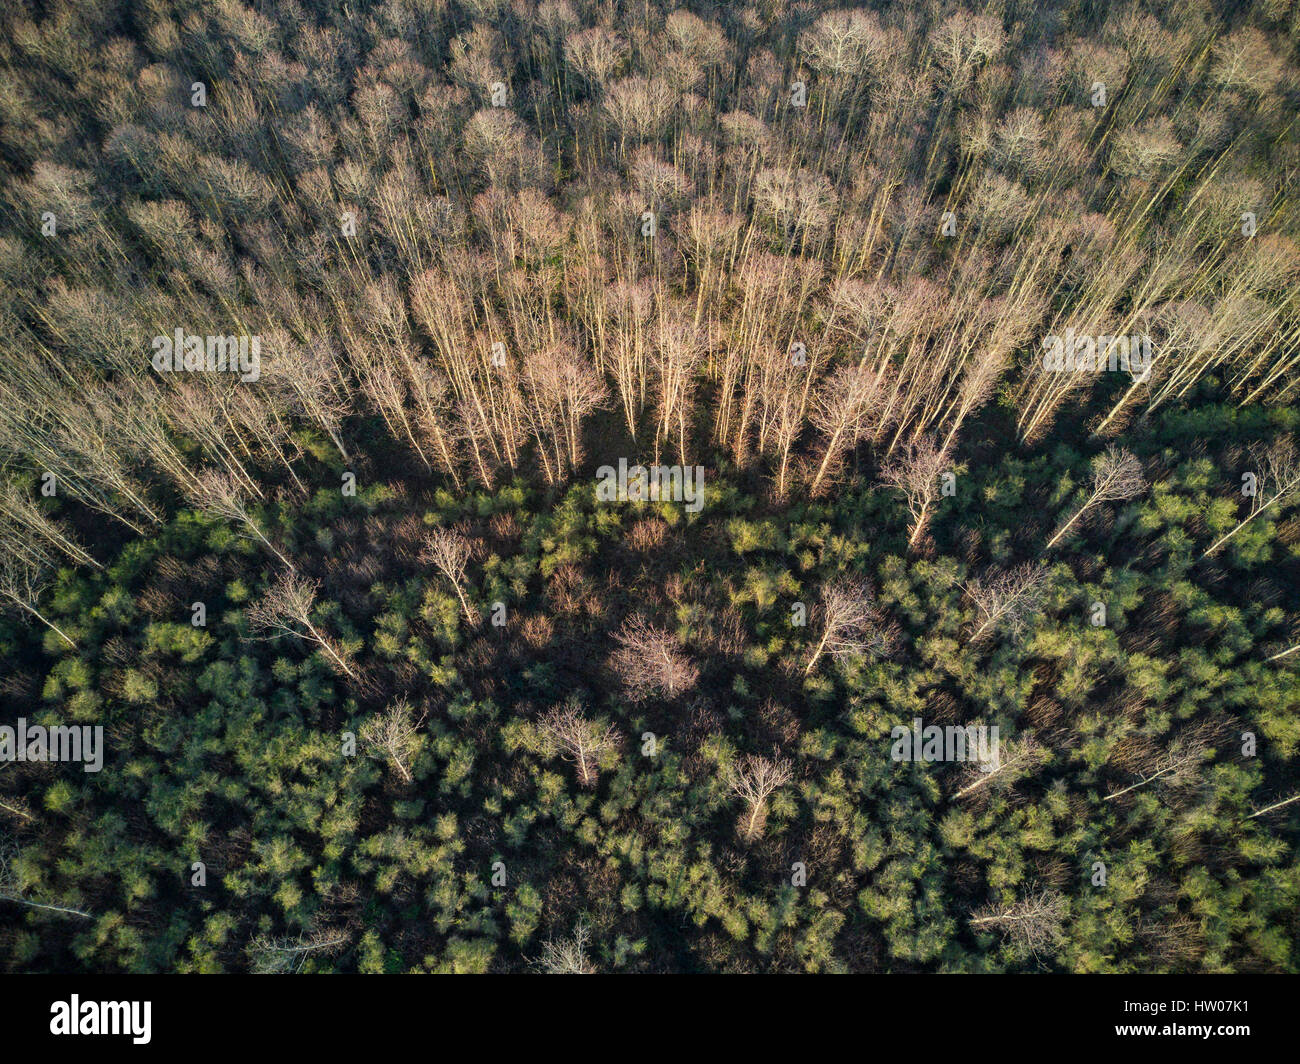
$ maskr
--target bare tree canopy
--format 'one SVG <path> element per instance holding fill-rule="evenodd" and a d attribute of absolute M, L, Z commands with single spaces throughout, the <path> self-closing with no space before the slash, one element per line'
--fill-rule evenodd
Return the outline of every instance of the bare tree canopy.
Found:
<path fill-rule="evenodd" d="M 292 635 L 309 640 L 319 646 L 342 671 L 355 679 L 357 674 L 344 658 L 331 640 L 313 622 L 312 617 L 320 587 L 319 581 L 304 579 L 291 570 L 282 574 L 266 591 L 261 599 L 248 608 L 247 614 L 250 626 L 256 629 Z"/>
<path fill-rule="evenodd" d="M 627 697 L 635 703 L 654 698 L 674 698 L 693 687 L 700 673 L 679 645 L 673 634 L 650 623 L 641 617 L 632 617 L 613 636 L 619 645 L 612 658 L 612 666 L 620 678 Z"/>
<path fill-rule="evenodd" d="M 593 787 L 596 783 L 602 760 L 617 753 L 621 738 L 613 725 L 602 725 L 586 717 L 581 703 L 574 697 L 562 704 L 555 706 L 540 718 L 537 725 L 544 747 L 551 756 L 559 756 L 575 765 L 579 782 L 586 787 Z"/>
<path fill-rule="evenodd" d="M 940 490 L 939 477 L 947 469 L 950 459 L 947 452 L 939 449 L 931 439 L 923 438 L 910 444 L 880 469 L 882 481 L 898 490 L 903 496 L 912 519 L 908 543 L 910 549 L 923 532 L 931 514 L 931 508 L 938 499 Z"/>
<path fill-rule="evenodd" d="M 862 581 L 840 580 L 829 585 L 824 589 L 821 602 L 816 614 L 820 620 L 821 636 L 805 669 L 805 675 L 810 673 L 824 652 L 838 658 L 862 655 L 888 655 L 897 643 L 897 633 L 875 602 L 870 588 Z"/>
<path fill-rule="evenodd" d="M 1062 524 L 1046 545 L 1046 549 L 1052 548 L 1078 520 L 1093 506 L 1101 503 L 1129 499 L 1143 492 L 1147 486 L 1140 461 L 1129 452 L 1112 446 L 1093 460 L 1091 490 L 1084 502 L 1074 514 Z"/>
<path fill-rule="evenodd" d="M 1248 515 L 1205 550 L 1202 557 L 1207 557 L 1215 553 L 1258 516 L 1292 500 L 1300 489 L 1300 458 L 1293 439 L 1284 436 L 1267 446 L 1256 445 L 1250 450 L 1256 483 Z"/>
<path fill-rule="evenodd" d="M 772 759 L 750 755 L 728 769 L 727 785 L 731 793 L 743 799 L 749 805 L 738 821 L 738 832 L 747 841 L 752 841 L 762 834 L 766 818 L 767 801 L 771 794 L 793 780 L 793 764 L 787 759 Z"/>
<path fill-rule="evenodd" d="M 580 919 L 575 925 L 571 936 L 561 938 L 551 937 L 543 945 L 541 955 L 535 963 L 537 968 L 545 974 L 594 974 L 597 970 L 588 955 L 591 944 L 591 931 L 587 921 Z"/>
<path fill-rule="evenodd" d="M 460 603 L 466 622 L 473 625 L 480 619 L 472 609 L 465 595 L 467 585 L 466 570 L 471 551 L 470 543 L 456 531 L 448 529 L 440 529 L 430 535 L 426 543 L 426 555 L 439 572 L 452 586 Z"/>
<path fill-rule="evenodd" d="M 1063 895 L 1054 890 L 1045 890 L 1027 895 L 1009 906 L 992 904 L 973 915 L 970 921 L 972 928 L 993 930 L 1017 948 L 1032 956 L 1049 955 L 1054 952 L 1062 936 L 1062 924 L 1067 912 L 1067 904 Z"/>
<path fill-rule="evenodd" d="M 968 583 L 965 589 L 976 609 L 976 623 L 969 640 L 974 643 L 1000 629 L 1015 638 L 1025 631 L 1032 617 L 1038 613 L 1043 601 L 1048 570 L 1044 564 L 1025 563 L 1008 570 L 986 574 Z"/>
<path fill-rule="evenodd" d="M 408 701 L 401 699 L 394 703 L 384 712 L 367 720 L 362 726 L 358 737 L 372 756 L 391 764 L 403 781 L 408 783 L 412 781 L 409 763 L 419 746 L 419 729 L 424 717 L 416 719 Z"/>

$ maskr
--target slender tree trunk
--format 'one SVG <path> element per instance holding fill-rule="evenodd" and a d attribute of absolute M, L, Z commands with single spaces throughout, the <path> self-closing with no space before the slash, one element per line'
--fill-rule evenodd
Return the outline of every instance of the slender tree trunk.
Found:
<path fill-rule="evenodd" d="M 805 670 L 805 677 L 809 674 L 819 659 L 829 638 L 830 632 L 828 628 L 824 633 L 814 653 Z"/>
<path fill-rule="evenodd" d="M 1148 777 L 1120 791 L 1106 796 L 1102 801 L 1109 801 L 1119 797 L 1133 790 L 1144 786 L 1154 781 L 1160 777 L 1173 770 L 1175 766 L 1169 766 Z"/>
<path fill-rule="evenodd" d="M 314 639 L 339 665 L 351 678 L 356 679 L 357 675 L 330 645 L 328 640 L 312 625 L 310 621 L 304 619 L 304 623 Z"/>
<path fill-rule="evenodd" d="M 43 616 L 38 610 L 16 598 L 11 599 L 21 607 L 39 620 L 49 628 L 54 631 L 71 647 L 77 649 L 77 644 L 72 640 L 59 628 Z"/>
<path fill-rule="evenodd" d="M 93 914 L 71 908 L 43 904 L 30 901 L 21 897 L 9 894 L 0 894 L 0 900 L 5 900 L 37 909 L 62 913 L 93 920 Z"/>
<path fill-rule="evenodd" d="M 1297 794 L 1292 797 L 1276 803 L 1249 815 L 1247 819 L 1253 818 L 1300 800 L 1300 794 Z"/>
<path fill-rule="evenodd" d="M 1085 503 L 1056 533 L 1046 545 L 1045 549 L 1051 549 L 1068 530 L 1088 509 L 1092 504 L 1095 493 Z"/>
<path fill-rule="evenodd" d="M 15 807 L 0 801 L 0 809 L 3 809 L 15 815 L 30 821 L 34 819 L 31 815 Z"/>
<path fill-rule="evenodd" d="M 1222 545 L 1232 538 L 1256 517 L 1272 506 L 1280 496 L 1275 496 L 1239 523 L 1233 530 L 1223 536 L 1203 553 L 1202 559 L 1213 553 Z"/>

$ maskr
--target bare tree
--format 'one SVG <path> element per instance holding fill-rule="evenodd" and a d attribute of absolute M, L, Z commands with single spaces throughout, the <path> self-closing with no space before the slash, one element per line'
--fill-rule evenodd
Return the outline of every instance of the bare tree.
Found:
<path fill-rule="evenodd" d="M 229 406 L 231 385 L 227 382 L 202 381 L 183 379 L 168 390 L 165 401 L 167 423 L 171 430 L 199 443 L 204 453 L 230 481 L 239 496 L 262 498 L 262 487 L 248 468 L 249 450 L 245 441 L 245 435 L 233 422 Z M 191 498 L 198 499 L 207 488 L 216 486 L 203 484 L 201 477 L 182 475 L 181 485 Z"/>
<path fill-rule="evenodd" d="M 596 371 L 567 344 L 557 344 L 533 354 L 522 363 L 522 379 L 526 401 L 522 404 L 523 414 L 535 443 L 548 483 L 558 483 L 579 464 L 581 457 L 580 425 L 583 417 L 605 403 L 604 387 Z"/>
<path fill-rule="evenodd" d="M 5 801 L 0 801 L 0 809 L 14 816 L 27 821 L 35 821 L 35 818 L 30 811 L 30 807 L 23 799 L 13 799 L 13 804 Z"/>
<path fill-rule="evenodd" d="M 604 111 L 620 138 L 620 156 L 628 140 L 636 142 L 657 137 L 670 116 L 679 99 L 664 78 L 631 76 L 610 84 L 603 99 Z"/>
<path fill-rule="evenodd" d="M 576 697 L 572 697 L 563 704 L 554 707 L 538 721 L 538 729 L 547 752 L 575 764 L 581 786 L 592 787 L 596 784 L 601 759 L 609 753 L 617 750 L 620 738 L 613 726 L 603 726 L 583 716 L 583 707 Z"/>
<path fill-rule="evenodd" d="M 1291 643 L 1291 645 L 1277 652 L 1265 659 L 1265 663 L 1274 661 L 1287 657 L 1300 650 L 1300 624 L 1293 622 L 1290 626 L 1290 630 L 1288 639 Z"/>
<path fill-rule="evenodd" d="M 102 565 L 90 555 L 55 521 L 48 516 L 28 498 L 25 492 L 15 482 L 5 482 L 0 485 L 0 512 L 6 519 L 0 526 L 0 546 L 7 548 L 20 537 L 30 543 L 33 538 L 60 552 L 73 562 L 101 569 Z"/>
<path fill-rule="evenodd" d="M 921 437 L 881 469 L 881 480 L 902 492 L 912 519 L 908 547 L 912 548 L 928 522 L 931 507 L 939 498 L 938 478 L 949 462 L 949 454 L 937 447 L 929 437 Z"/>
<path fill-rule="evenodd" d="M 895 644 L 896 633 L 875 601 L 869 588 L 865 583 L 849 580 L 839 580 L 827 586 L 823 592 L 820 610 L 822 635 L 805 669 L 805 675 L 809 674 L 824 652 L 836 657 L 866 654 L 888 654 Z"/>
<path fill-rule="evenodd" d="M 248 611 L 249 624 L 256 629 L 277 631 L 313 641 L 325 651 L 346 674 L 356 680 L 357 675 L 333 646 L 331 640 L 310 620 L 320 583 L 306 579 L 288 571 L 269 587 L 261 601 L 251 606 Z"/>
<path fill-rule="evenodd" d="M 22 887 L 15 865 L 19 855 L 17 845 L 8 837 L 0 835 L 0 901 L 7 901 L 35 909 L 88 919 L 94 919 L 94 914 L 79 909 L 36 902 L 28 898 Z"/>
<path fill-rule="evenodd" d="M 1008 570 L 971 581 L 965 589 L 975 605 L 978 617 L 982 618 L 970 638 L 972 644 L 998 627 L 1006 627 L 1015 637 L 1022 633 L 1030 618 L 1040 610 L 1045 590 L 1044 585 L 1048 570 L 1045 564 L 1025 563 Z"/>
<path fill-rule="evenodd" d="M 601 90 L 629 53 L 627 45 L 618 35 L 607 29 L 597 26 L 571 34 L 564 42 L 564 53 L 566 61 L 588 80 L 593 88 Z"/>
<path fill-rule="evenodd" d="M 426 543 L 426 556 L 451 584 L 460 602 L 466 621 L 472 625 L 479 620 L 467 601 L 463 588 L 467 586 L 466 569 L 471 550 L 469 541 L 462 535 L 450 529 L 440 529 L 430 535 Z"/>
<path fill-rule="evenodd" d="M 1266 807 L 1250 814 L 1246 819 L 1252 819 L 1289 805 L 1300 800 L 1300 793 L 1299 793 L 1288 798 L 1281 800 Z"/>
<path fill-rule="evenodd" d="M 31 557 L 22 557 L 16 552 L 4 552 L 0 559 L 0 595 L 59 635 L 69 646 L 75 648 L 77 644 L 56 625 L 42 614 L 37 607 L 46 576 L 46 567 Z"/>
<path fill-rule="evenodd" d="M 294 406 L 323 430 L 334 444 L 344 461 L 349 461 L 349 456 L 341 435 L 342 419 L 347 411 L 343 381 L 336 354 L 327 340 L 317 338 L 302 345 L 278 331 L 273 331 L 267 345 L 272 356 L 268 361 L 267 371 L 270 379 L 282 385 L 292 398 Z"/>
<path fill-rule="evenodd" d="M 858 443 L 872 435 L 879 427 L 876 416 L 883 403 L 880 376 L 865 365 L 841 366 L 832 373 L 815 392 L 810 418 L 825 438 L 823 455 L 809 486 L 809 494 L 815 494 L 829 473 L 836 468 L 846 452 Z"/>
<path fill-rule="evenodd" d="M 635 441 L 641 416 L 647 397 L 652 336 L 654 289 L 648 282 L 615 285 L 606 293 L 603 302 L 609 319 L 607 327 L 600 332 L 609 339 L 600 345 L 603 359 L 614 382 L 621 410 L 630 435 Z"/>
<path fill-rule="evenodd" d="M 987 343 L 975 352 L 963 373 L 957 395 L 948 410 L 949 427 L 940 449 L 946 451 L 951 448 L 959 430 L 969 415 L 984 404 L 992 394 L 999 378 L 1006 369 L 1007 357 L 1004 347 Z"/>
<path fill-rule="evenodd" d="M 731 766 L 728 771 L 727 785 L 730 792 L 744 799 L 748 804 L 748 809 L 740 818 L 737 825 L 740 835 L 747 841 L 752 841 L 762 834 L 767 812 L 767 800 L 773 792 L 793 779 L 793 765 L 788 759 L 772 759 L 756 756 L 747 756 L 740 766 Z"/>
<path fill-rule="evenodd" d="M 295 936 L 274 939 L 265 935 L 259 935 L 249 943 L 250 970 L 254 974 L 295 974 L 301 971 L 308 958 L 315 953 L 327 955 L 347 940 L 345 934 L 323 930 Z"/>
<path fill-rule="evenodd" d="M 798 38 L 799 50 L 810 66 L 832 83 L 841 82 L 851 87 L 862 80 L 868 78 L 882 65 L 892 43 L 875 13 L 859 9 L 848 11 L 832 11 L 821 15 L 812 27 L 803 31 Z"/>
<path fill-rule="evenodd" d="M 419 729 L 424 719 L 424 714 L 418 720 L 414 719 L 412 708 L 406 699 L 399 699 L 384 712 L 369 719 L 361 726 L 359 738 L 372 757 L 390 762 L 405 782 L 412 782 L 412 776 L 408 764 L 417 751 L 420 738 Z"/>
<path fill-rule="evenodd" d="M 954 800 L 962 798 L 993 782 L 1003 786 L 1025 775 L 1049 756 L 1050 751 L 1040 745 L 1033 736 L 1027 735 L 1000 743 L 989 762 L 969 762 L 965 778 L 968 782 L 953 795 Z"/>
<path fill-rule="evenodd" d="M 558 939 L 551 937 L 543 944 L 541 957 L 535 962 L 537 967 L 546 974 L 595 974 L 596 968 L 587 955 L 591 940 L 590 929 L 585 920 L 580 918 L 575 925 L 573 935 L 567 938 Z"/>
<path fill-rule="evenodd" d="M 678 461 L 684 465 L 687 461 L 687 430 L 691 416 L 691 401 L 694 396 L 698 368 L 703 358 L 705 344 L 701 334 L 689 321 L 666 318 L 661 320 L 657 342 L 652 353 L 652 362 L 657 375 L 658 403 L 655 445 L 656 453 L 671 440 L 675 442 Z"/>
<path fill-rule="evenodd" d="M 1185 786 L 1194 781 L 1199 774 L 1201 763 L 1208 751 L 1203 741 L 1180 736 L 1174 739 L 1168 748 L 1147 768 L 1143 771 L 1138 781 L 1103 798 L 1106 802 L 1114 800 L 1132 791 L 1146 786 L 1159 780 L 1165 785 L 1176 786 Z"/>
<path fill-rule="evenodd" d="M 1100 503 L 1128 499 L 1140 494 L 1147 486 L 1140 461 L 1128 451 L 1111 446 L 1105 453 L 1094 458 L 1092 465 L 1092 489 L 1082 506 L 1066 521 L 1061 525 L 1044 549 L 1051 549 L 1079 519 L 1093 506 Z"/>
<path fill-rule="evenodd" d="M 90 382 L 69 388 L 56 381 L 45 368 L 29 367 L 26 380 L 15 379 L 23 370 L 21 353 L 10 356 L 15 366 L 0 377 L 0 441 L 4 453 L 19 453 L 33 468 L 57 473 L 58 491 L 118 520 L 141 536 L 162 517 L 137 479 L 138 465 L 123 445 L 118 418 L 120 403 L 110 401 L 105 389 Z"/>
<path fill-rule="evenodd" d="M 0 800 L 0 809 L 14 816 L 27 821 L 32 821 L 36 820 L 31 812 L 29 803 L 21 797 L 14 796 L 8 801 Z M 0 763 L 0 767 L 5 767 L 13 762 Z"/>
<path fill-rule="evenodd" d="M 656 627 L 639 616 L 628 619 L 613 638 L 619 645 L 610 662 L 622 681 L 627 697 L 634 702 L 640 702 L 656 696 L 672 698 L 693 687 L 698 679 L 699 673 L 689 657 L 681 649 L 676 638 L 670 631 Z"/>
<path fill-rule="evenodd" d="M 753 189 L 753 203 L 780 228 L 788 244 L 795 236 L 823 230 L 832 220 L 837 196 L 826 176 L 798 168 L 779 166 L 764 168 L 758 173 Z"/>
<path fill-rule="evenodd" d="M 1221 537 L 1205 551 L 1202 557 L 1210 556 L 1258 516 L 1273 507 L 1288 500 L 1300 487 L 1300 459 L 1294 441 L 1289 437 L 1282 437 L 1266 448 L 1252 448 L 1252 455 L 1258 466 L 1256 474 L 1256 493 L 1253 497 L 1251 512 L 1230 531 Z"/>
<path fill-rule="evenodd" d="M 285 555 L 269 541 L 249 509 L 243 492 L 232 475 L 215 472 L 209 472 L 198 477 L 190 494 L 191 500 L 198 508 L 222 518 L 236 522 L 252 537 L 258 540 L 292 571 L 296 568 Z"/>
<path fill-rule="evenodd" d="M 1004 939 L 1009 941 L 1029 955 L 1038 955 L 1049 951 L 1060 941 L 1062 934 L 1061 926 L 1066 914 L 1066 898 L 1057 891 L 1044 890 L 1024 897 L 1010 906 L 992 904 L 974 914 L 970 922 L 972 927 L 985 927 L 999 932 Z"/>

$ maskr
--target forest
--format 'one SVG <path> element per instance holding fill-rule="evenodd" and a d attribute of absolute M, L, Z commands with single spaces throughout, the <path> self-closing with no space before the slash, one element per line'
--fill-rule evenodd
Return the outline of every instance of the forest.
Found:
<path fill-rule="evenodd" d="M 1297 973 L 1300 956 L 1300 0 L 976 0 L 693 2 L 662 0 L 10 0 L 0 20 L 0 973 Z"/>

